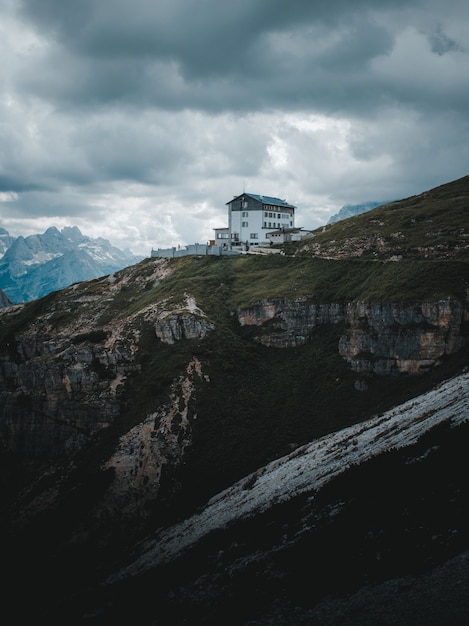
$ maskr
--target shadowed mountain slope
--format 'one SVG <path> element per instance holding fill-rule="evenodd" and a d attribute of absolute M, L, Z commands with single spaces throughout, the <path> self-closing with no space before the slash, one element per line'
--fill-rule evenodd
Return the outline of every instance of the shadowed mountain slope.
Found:
<path fill-rule="evenodd" d="M 29 303 L 0 309 L 0 483 L 3 562 L 7 578 L 5 611 L 14 611 L 18 622 L 40 616 L 49 623 L 230 624 L 301 624 L 366 623 L 433 624 L 461 623 L 467 616 L 467 602 L 459 584 L 468 579 L 467 456 L 468 435 L 467 370 L 469 363 L 469 259 L 462 234 L 469 231 L 461 181 L 456 181 L 452 198 L 446 185 L 446 228 L 434 209 L 436 191 L 429 195 L 428 213 L 446 229 L 445 255 L 414 254 L 429 247 L 425 227 L 419 235 L 402 221 L 407 200 L 341 222 L 349 228 L 383 209 L 399 217 L 403 236 L 415 243 L 394 262 L 376 255 L 319 258 L 309 250 L 285 246 L 283 255 L 149 259 L 109 275 L 75 284 Z M 407 202 L 424 212 L 424 194 Z M 18 603 L 13 592 L 20 587 L 30 602 Z M 436 589 L 430 603 L 423 590 L 427 582 Z M 403 603 L 390 597 L 396 588 Z M 459 240 L 451 240 L 457 222 Z"/>

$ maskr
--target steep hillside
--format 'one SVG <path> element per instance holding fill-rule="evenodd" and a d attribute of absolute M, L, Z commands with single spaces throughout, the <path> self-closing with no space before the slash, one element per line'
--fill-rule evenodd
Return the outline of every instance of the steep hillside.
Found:
<path fill-rule="evenodd" d="M 469 244 L 468 220 L 467 216 L 469 204 L 469 175 L 460 179 L 409 198 L 383 205 L 359 216 L 341 221 L 316 230 L 296 246 L 296 253 L 301 254 L 311 254 L 322 257 L 342 259 L 351 258 L 377 258 L 381 259 L 420 258 L 458 258 L 467 256 Z"/>
<path fill-rule="evenodd" d="M 338 260 L 315 258 L 312 254 L 164 259 L 151 258 L 107 276 L 80 283 L 25 304 L 0 309 L 1 549 L 12 590 L 21 585 L 31 600 L 26 607 L 12 602 L 19 621 L 40 615 L 50 623 L 99 623 L 181 624 L 195 623 L 284 624 L 292 611 L 294 624 L 333 623 L 338 610 L 347 613 L 371 585 L 387 585 L 399 577 L 433 576 L 469 548 L 465 510 L 467 462 L 467 367 L 469 363 L 469 259 L 460 246 L 457 255 L 446 258 L 403 258 L 397 262 L 365 258 Z M 459 230 L 468 233 L 467 213 L 454 206 L 446 211 L 449 224 L 461 218 Z M 318 563 L 313 585 L 302 575 L 307 559 Z M 454 611 L 465 611 L 462 601 L 454 589 Z M 424 586 L 424 578 L 412 579 L 411 587 Z M 462 560 L 455 565 L 461 579 Z"/>

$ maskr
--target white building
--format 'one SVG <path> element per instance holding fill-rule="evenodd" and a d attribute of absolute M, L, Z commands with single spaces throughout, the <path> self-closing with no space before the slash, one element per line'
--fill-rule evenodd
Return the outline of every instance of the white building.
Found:
<path fill-rule="evenodd" d="M 270 243 L 270 234 L 274 231 L 283 231 L 295 229 L 295 207 L 284 200 L 273 197 L 247 193 L 243 193 L 226 203 L 228 207 L 228 227 L 215 229 L 215 244 L 219 246 L 256 245 Z"/>

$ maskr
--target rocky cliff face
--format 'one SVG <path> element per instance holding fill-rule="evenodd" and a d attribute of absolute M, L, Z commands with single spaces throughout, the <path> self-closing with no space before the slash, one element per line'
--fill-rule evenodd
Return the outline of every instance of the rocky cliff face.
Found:
<path fill-rule="evenodd" d="M 3 408 L 1 426 L 2 438 L 9 450 L 30 456 L 50 455 L 78 449 L 97 433 L 113 424 L 121 413 L 128 379 L 139 374 L 142 324 L 153 328 L 154 337 L 169 345 L 181 340 L 201 340 L 216 328 L 188 293 L 179 305 L 169 305 L 165 301 L 150 305 L 127 317 L 100 324 L 99 319 L 111 299 L 122 295 L 128 279 L 118 280 L 113 276 L 99 280 L 100 294 L 93 296 L 88 283 L 72 287 L 43 315 L 37 317 L 11 340 L 0 355 L 0 388 Z M 469 318 L 468 305 L 453 299 L 413 304 L 352 302 L 346 303 L 316 303 L 312 297 L 304 296 L 293 299 L 265 299 L 235 313 L 241 327 L 252 326 L 259 329 L 253 340 L 272 348 L 290 348 L 314 341 L 314 328 L 325 325 L 341 325 L 342 331 L 337 350 L 357 374 L 418 374 L 435 365 L 443 357 L 459 350 L 465 342 L 460 331 Z M 2 317 L 4 323 L 21 313 L 22 306 L 4 309 Z M 150 280 L 159 280 L 164 274 L 164 261 L 157 260 Z M 69 316 L 70 322 L 57 324 Z"/>
<path fill-rule="evenodd" d="M 461 328 L 468 315 L 467 301 L 465 305 L 455 300 L 443 300 L 438 302 L 416 303 L 409 305 L 402 305 L 390 303 L 355 303 L 347 305 L 346 317 L 349 327 L 340 339 L 339 346 L 340 353 L 356 372 L 374 372 L 382 375 L 395 373 L 418 374 L 435 365 L 443 356 L 453 354 L 462 347 L 464 340 L 461 335 Z"/>
<path fill-rule="evenodd" d="M 105 462 L 102 469 L 113 469 L 114 478 L 100 505 L 100 510 L 112 515 L 117 513 L 121 516 L 131 518 L 137 515 L 144 518 L 150 505 L 157 500 L 163 469 L 167 467 L 176 468 L 181 462 L 187 449 L 192 443 L 192 423 L 197 417 L 194 407 L 195 381 L 202 379 L 201 363 L 194 358 L 188 365 L 185 372 L 172 384 L 170 396 L 167 403 L 160 406 L 120 438 L 119 444 L 112 457 Z"/>
<path fill-rule="evenodd" d="M 142 361 L 163 344 L 171 345 L 180 340 L 198 340 L 216 327 L 208 320 L 191 295 L 186 294 L 182 302 L 170 305 L 165 300 L 144 306 L 129 314 L 115 313 L 109 316 L 114 301 L 128 297 L 129 285 L 137 286 L 137 291 L 145 295 L 145 286 L 154 286 L 170 274 L 167 261 L 159 259 L 152 262 L 145 276 L 136 268 L 92 282 L 77 284 L 64 291 L 30 319 L 26 315 L 32 305 L 19 305 L 2 310 L 0 322 L 6 326 L 22 316 L 26 320 L 15 334 L 4 341 L 0 355 L 0 401 L 1 409 L 0 432 L 3 450 L 23 458 L 58 462 L 56 470 L 49 466 L 35 477 L 38 496 L 28 508 L 36 515 L 56 501 L 60 490 L 40 487 L 47 475 L 62 484 L 75 470 L 75 463 L 62 460 L 71 459 L 105 431 L 113 430 L 115 443 L 105 454 L 97 469 L 112 477 L 95 512 L 96 517 L 145 518 L 158 496 L 164 467 L 174 471 L 182 461 L 192 439 L 192 423 L 197 417 L 194 407 L 196 383 L 206 384 L 200 361 L 195 356 L 180 364 L 179 373 L 160 393 L 154 393 L 145 406 L 131 409 L 140 400 L 132 395 L 142 373 Z M 14 523 L 19 524 L 30 514 L 22 510 Z M 115 428 L 126 413 L 125 424 Z M 87 531 L 82 528 L 75 531 L 79 536 Z M 152 387 L 152 381 L 147 379 L 144 385 Z"/>
<path fill-rule="evenodd" d="M 193 297 L 185 293 L 185 301 L 175 308 L 168 309 L 163 306 L 161 311 L 155 321 L 155 332 L 157 337 L 165 343 L 172 344 L 182 339 L 201 339 L 205 337 L 207 333 L 215 329 L 215 325 L 207 320 L 205 313 L 198 307 Z"/>
<path fill-rule="evenodd" d="M 135 339 L 125 325 L 120 330 L 128 333 L 126 339 L 110 327 L 96 328 L 93 318 L 93 304 L 98 304 L 97 298 L 77 297 L 58 302 L 55 310 L 29 324 L 9 342 L 0 358 L 0 385 L 3 407 L 3 418 L 1 424 L 3 440 L 11 451 L 32 456 L 54 455 L 81 447 L 91 437 L 102 429 L 108 427 L 120 412 L 120 394 L 128 375 L 139 370 L 134 358 Z M 59 329 L 54 328 L 53 315 L 62 315 L 73 306 L 83 309 L 84 305 L 91 308 L 87 318 L 75 319 L 71 324 Z M 22 311 L 20 306 L 10 314 L 17 315 Z M 5 324 L 9 316 L 6 312 L 2 319 Z"/>
<path fill-rule="evenodd" d="M 109 427 L 120 414 L 128 378 L 137 375 L 142 368 L 137 359 L 142 324 L 155 324 L 158 318 L 158 311 L 151 306 L 119 319 L 112 317 L 106 322 L 103 318 L 114 299 L 122 297 L 133 279 L 143 290 L 146 283 L 154 284 L 167 274 L 164 263 L 158 262 L 146 277 L 138 276 L 133 269 L 119 277 L 112 275 L 94 282 L 77 284 L 64 291 L 39 313 L 20 326 L 20 330 L 5 340 L 0 357 L 0 391 L 3 409 L 2 413 L 1 430 L 4 443 L 9 450 L 30 456 L 45 456 L 61 454 L 66 450 L 76 450 L 98 432 Z M 33 303 L 2 310 L 2 324 L 14 323 L 15 318 L 27 317 L 28 307 L 35 307 Z"/>
<path fill-rule="evenodd" d="M 316 304 L 308 296 L 291 300 L 282 299 L 262 300 L 249 308 L 238 312 L 238 318 L 241 326 L 258 326 L 260 331 L 255 340 L 267 346 L 285 348 L 301 345 L 314 340 L 314 328 L 321 325 L 344 323 L 345 330 L 340 339 L 338 348 L 341 355 L 357 373 L 372 372 L 382 375 L 399 373 L 417 374 L 436 364 L 442 356 L 452 354 L 461 348 L 464 341 L 461 335 L 461 326 L 469 317 L 467 301 L 463 304 L 456 300 L 443 300 L 436 302 L 404 304 L 392 303 L 367 303 L 363 302 Z"/>

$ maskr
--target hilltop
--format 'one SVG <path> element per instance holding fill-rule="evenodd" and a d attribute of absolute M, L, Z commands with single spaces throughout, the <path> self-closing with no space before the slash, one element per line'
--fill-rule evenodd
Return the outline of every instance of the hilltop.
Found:
<path fill-rule="evenodd" d="M 425 195 L 383 206 L 316 231 L 310 240 L 282 248 L 285 254 L 218 257 L 151 258 L 94 280 L 80 282 L 28 303 L 0 309 L 1 483 L 2 554 L 12 591 L 19 585 L 29 598 L 28 606 L 10 605 L 20 621 L 34 614 L 52 623 L 64 623 L 217 624 L 331 623 L 346 614 L 350 624 L 376 623 L 381 609 L 401 623 L 428 624 L 428 616 L 459 619 L 468 615 L 464 595 L 455 582 L 468 580 L 467 474 L 469 329 L 469 258 L 463 234 L 469 231 L 464 179 L 428 195 L 432 229 L 438 224 L 438 254 L 429 254 L 428 223 L 423 219 Z M 400 229 L 409 247 L 383 253 L 341 254 L 364 219 L 372 228 Z M 408 605 L 382 609 L 382 599 L 391 597 L 397 588 Z M 427 603 L 422 591 L 430 581 L 436 591 Z M 324 235 L 324 251 L 307 247 Z M 313 563 L 317 574 L 305 577 L 304 570 Z M 445 196 L 445 213 L 434 209 Z"/>
<path fill-rule="evenodd" d="M 469 233 L 468 229 L 469 175 L 459 179 L 406 199 L 382 205 L 358 216 L 340 221 L 315 230 L 289 251 L 298 254 L 312 254 L 323 257 L 340 259 L 355 258 L 397 259 L 404 258 L 466 258 L 469 245 Z"/>

